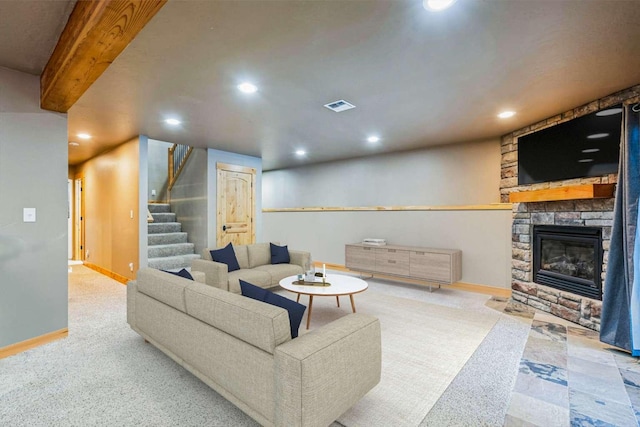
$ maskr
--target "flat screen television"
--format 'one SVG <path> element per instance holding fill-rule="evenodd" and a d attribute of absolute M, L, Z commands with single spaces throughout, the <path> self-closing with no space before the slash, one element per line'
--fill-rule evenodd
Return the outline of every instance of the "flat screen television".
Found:
<path fill-rule="evenodd" d="M 619 148 L 623 113 L 620 104 L 523 136 L 518 139 L 518 184 L 522 185 L 587 177 L 600 176 L 618 172 Z"/>

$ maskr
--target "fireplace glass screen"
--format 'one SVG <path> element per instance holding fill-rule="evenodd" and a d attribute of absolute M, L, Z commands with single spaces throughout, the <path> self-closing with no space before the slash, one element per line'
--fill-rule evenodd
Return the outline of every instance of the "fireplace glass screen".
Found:
<path fill-rule="evenodd" d="M 541 265 L 542 269 L 568 276 L 594 281 L 595 268 L 594 253 L 595 249 L 593 243 L 585 243 L 569 241 L 541 239 Z"/>

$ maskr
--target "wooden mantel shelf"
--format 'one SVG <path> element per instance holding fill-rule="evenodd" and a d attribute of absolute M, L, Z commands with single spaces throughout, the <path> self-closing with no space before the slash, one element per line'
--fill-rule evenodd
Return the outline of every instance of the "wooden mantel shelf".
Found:
<path fill-rule="evenodd" d="M 509 201 L 513 203 L 525 202 L 559 201 L 570 200 L 604 198 L 610 198 L 614 197 L 615 184 L 585 184 L 583 185 L 567 186 L 547 189 L 527 191 L 515 192 L 509 194 Z"/>

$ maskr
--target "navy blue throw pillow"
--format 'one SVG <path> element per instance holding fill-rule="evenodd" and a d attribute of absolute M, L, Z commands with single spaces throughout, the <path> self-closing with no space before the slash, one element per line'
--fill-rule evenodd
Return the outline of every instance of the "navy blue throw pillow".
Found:
<path fill-rule="evenodd" d="M 287 245 L 283 246 L 279 246 L 272 243 L 270 243 L 271 259 L 271 264 L 281 264 L 285 263 L 286 264 L 290 263 L 290 257 Z"/>
<path fill-rule="evenodd" d="M 230 242 L 228 245 L 221 249 L 214 250 L 210 251 L 211 256 L 213 261 L 222 263 L 227 264 L 228 268 L 228 273 L 240 269 L 233 247 Z"/>
<path fill-rule="evenodd" d="M 194 280 L 192 276 L 189 271 L 184 268 L 177 272 L 162 270 L 162 271 L 182 277 L 193 281 Z"/>
<path fill-rule="evenodd" d="M 306 308 L 307 307 L 296 302 L 267 290 L 254 285 L 239 279 L 242 295 L 253 299 L 286 309 L 289 315 L 291 334 L 291 338 L 297 338 L 299 327 Z"/>

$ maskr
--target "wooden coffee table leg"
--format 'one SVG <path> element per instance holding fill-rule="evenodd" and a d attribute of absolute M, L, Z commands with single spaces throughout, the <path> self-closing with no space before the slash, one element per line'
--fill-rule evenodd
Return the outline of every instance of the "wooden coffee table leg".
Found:
<path fill-rule="evenodd" d="M 313 299 L 313 295 L 310 295 L 309 298 L 309 304 L 307 312 L 307 323 L 306 327 L 307 331 L 309 329 L 310 321 L 311 316 Z"/>
<path fill-rule="evenodd" d="M 339 298 L 340 297 L 336 296 L 337 306 L 339 309 L 340 305 Z"/>
<path fill-rule="evenodd" d="M 354 300 L 353 294 L 349 294 L 353 313 L 356 313 L 356 310 Z"/>

